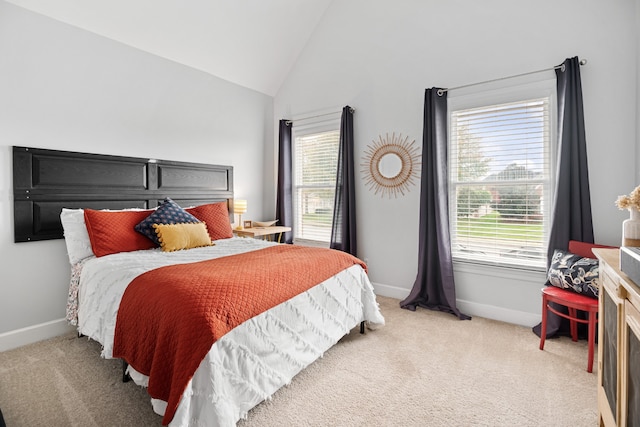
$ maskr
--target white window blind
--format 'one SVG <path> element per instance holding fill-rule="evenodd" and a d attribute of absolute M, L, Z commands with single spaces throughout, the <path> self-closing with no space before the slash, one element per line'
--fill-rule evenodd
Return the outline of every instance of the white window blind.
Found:
<path fill-rule="evenodd" d="M 450 115 L 450 218 L 452 253 L 454 259 L 532 268 L 545 267 L 551 203 L 551 168 L 550 164 L 551 128 L 549 97 L 452 111 Z"/>
<path fill-rule="evenodd" d="M 294 232 L 294 239 L 301 241 L 329 243 L 331 235 L 339 144 L 339 129 L 321 132 L 302 134 L 296 132 L 294 148 L 294 219 L 295 223 Z"/>

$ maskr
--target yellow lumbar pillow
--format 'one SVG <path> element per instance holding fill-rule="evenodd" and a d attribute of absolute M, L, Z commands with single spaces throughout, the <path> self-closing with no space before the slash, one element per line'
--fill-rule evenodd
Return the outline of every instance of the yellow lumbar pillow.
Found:
<path fill-rule="evenodd" d="M 153 224 L 154 231 L 158 237 L 162 250 L 167 252 L 206 246 L 211 246 L 212 242 L 207 230 L 205 223 L 200 222 L 196 223 L 164 224 Z"/>

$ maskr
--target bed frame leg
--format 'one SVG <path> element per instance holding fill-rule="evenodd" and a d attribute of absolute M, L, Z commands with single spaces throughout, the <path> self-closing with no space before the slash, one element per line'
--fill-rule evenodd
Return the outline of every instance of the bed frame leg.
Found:
<path fill-rule="evenodd" d="M 128 367 L 128 363 L 123 359 L 122 360 L 122 382 L 125 383 L 131 380 L 131 377 L 126 372 L 126 371 Z"/>
<path fill-rule="evenodd" d="M 361 334 L 365 334 L 365 321 L 362 321 L 360 324 L 360 332 Z"/>

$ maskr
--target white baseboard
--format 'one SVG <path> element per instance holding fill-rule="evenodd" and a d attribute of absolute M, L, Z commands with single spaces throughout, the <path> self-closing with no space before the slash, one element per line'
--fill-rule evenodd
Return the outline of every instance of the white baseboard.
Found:
<path fill-rule="evenodd" d="M 406 289 L 385 284 L 377 283 L 372 282 L 376 295 L 393 298 L 401 300 L 405 299 L 409 295 L 409 291 Z"/>
<path fill-rule="evenodd" d="M 8 350 L 58 336 L 76 330 L 73 326 L 69 325 L 65 318 L 56 320 L 0 334 L 0 352 Z"/>
<path fill-rule="evenodd" d="M 470 316 L 476 316 L 527 327 L 532 327 L 541 322 L 541 315 L 537 314 L 515 310 L 463 300 L 457 300 L 457 307 L 461 312 Z"/>
<path fill-rule="evenodd" d="M 532 327 L 541 322 L 541 315 L 539 314 L 519 311 L 496 306 L 489 305 L 458 299 L 456 302 L 458 309 L 463 313 L 470 316 L 476 316 L 485 318 L 528 327 Z M 378 283 L 372 283 L 376 294 L 382 296 L 403 300 L 409 295 L 409 291 L 406 289 Z"/>

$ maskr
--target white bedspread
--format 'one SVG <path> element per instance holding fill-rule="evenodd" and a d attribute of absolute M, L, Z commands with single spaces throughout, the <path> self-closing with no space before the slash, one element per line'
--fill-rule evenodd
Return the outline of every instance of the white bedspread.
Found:
<path fill-rule="evenodd" d="M 380 325 L 384 324 L 370 281 L 361 266 L 352 266 L 333 277 L 284 303 L 243 323 L 225 335 L 213 345 L 184 392 L 178 408 L 170 426 L 232 426 L 252 408 L 289 382 L 299 372 L 320 357 L 342 337 L 362 321 Z M 216 246 L 175 252 L 152 250 L 116 254 L 88 260 L 82 270 L 79 290 L 78 331 L 100 342 L 103 346 L 102 357 L 111 358 L 118 305 L 128 284 L 137 276 L 152 269 L 171 264 L 194 262 L 258 249 L 274 243 L 244 238 L 233 238 L 216 241 Z M 130 369 L 130 374 L 137 384 L 146 385 L 147 377 Z M 165 403 L 153 399 L 154 410 L 163 415 Z"/>

